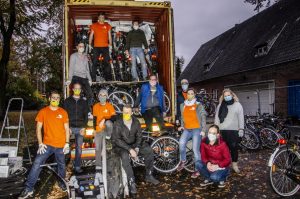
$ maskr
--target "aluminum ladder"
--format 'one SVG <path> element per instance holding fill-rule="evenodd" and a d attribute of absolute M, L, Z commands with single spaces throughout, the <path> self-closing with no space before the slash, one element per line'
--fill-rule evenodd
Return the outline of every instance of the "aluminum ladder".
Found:
<path fill-rule="evenodd" d="M 25 162 L 25 160 L 30 162 L 30 164 L 32 163 L 31 156 L 29 148 L 28 141 L 27 133 L 25 127 L 23 115 L 24 100 L 21 98 L 11 98 L 8 103 L 8 104 L 3 122 L 0 135 L 0 146 L 2 142 L 6 143 L 10 143 L 9 144 L 10 147 L 12 142 L 13 143 L 15 144 L 17 149 L 16 153 L 18 153 L 19 147 L 20 138 L 21 130 L 23 130 L 24 135 L 26 143 L 28 154 L 28 159 L 23 159 Z M 17 102 L 19 105 L 20 103 L 19 115 L 19 119 L 18 124 L 17 126 L 11 125 L 9 123 L 9 119 L 8 115 L 10 112 L 10 107 L 12 103 L 13 102 Z M 14 131 L 17 131 L 16 137 L 11 137 L 11 133 Z M 7 136 L 4 137 L 4 131 L 7 130 Z"/>

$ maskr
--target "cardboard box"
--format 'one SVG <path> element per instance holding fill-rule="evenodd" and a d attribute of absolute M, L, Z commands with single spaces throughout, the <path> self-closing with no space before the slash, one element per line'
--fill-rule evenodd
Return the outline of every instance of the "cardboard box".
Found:
<path fill-rule="evenodd" d="M 0 166 L 7 166 L 8 164 L 8 158 L 0 158 Z"/>
<path fill-rule="evenodd" d="M 16 157 L 18 152 L 17 147 L 15 146 L 0 146 L 0 154 L 4 155 L 7 154 L 8 154 L 8 157 Z"/>
<path fill-rule="evenodd" d="M 7 178 L 10 174 L 10 170 L 9 166 L 0 166 L 0 178 Z"/>

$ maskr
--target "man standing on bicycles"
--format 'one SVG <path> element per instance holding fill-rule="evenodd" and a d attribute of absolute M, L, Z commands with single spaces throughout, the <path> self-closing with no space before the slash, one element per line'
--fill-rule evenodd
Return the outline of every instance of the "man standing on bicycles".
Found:
<path fill-rule="evenodd" d="M 133 80 L 134 81 L 138 81 L 138 76 L 137 69 L 136 64 L 137 66 L 136 60 L 137 62 L 136 57 L 138 57 L 141 63 L 142 68 L 143 80 L 147 80 L 147 66 L 144 53 L 148 53 L 148 45 L 145 34 L 143 30 L 139 29 L 139 24 L 138 20 L 134 20 L 133 23 L 133 30 L 129 31 L 128 35 L 127 36 L 125 49 L 126 49 L 125 53 L 128 55 L 130 51 L 130 53 L 132 66 L 131 67 L 131 72 Z M 142 45 L 145 49 L 143 50 Z"/>
<path fill-rule="evenodd" d="M 94 105 L 93 108 L 93 116 L 96 117 L 96 124 L 95 139 L 94 137 L 96 148 L 96 170 L 97 172 L 101 172 L 102 168 L 102 161 L 101 157 L 102 151 L 103 146 L 102 146 L 104 137 L 105 138 L 110 139 L 111 135 L 112 135 L 113 125 L 114 116 L 116 115 L 116 111 L 111 103 L 107 102 L 108 97 L 108 93 L 106 89 L 101 89 L 98 94 L 98 98 L 100 102 Z"/>
<path fill-rule="evenodd" d="M 101 53 L 104 58 L 104 75 L 106 80 L 111 80 L 111 69 L 108 63 L 110 58 L 110 53 L 112 49 L 112 47 L 111 26 L 106 22 L 105 21 L 105 15 L 103 12 L 98 15 L 98 21 L 90 26 L 90 30 L 91 30 L 89 38 L 89 49 L 93 49 L 93 58 L 92 77 L 93 81 L 96 81 L 96 76 L 98 60 L 98 59 Z M 94 38 L 94 45 L 92 48 L 92 42 Z"/>
<path fill-rule="evenodd" d="M 91 78 L 89 66 L 88 59 L 87 55 L 84 52 L 85 47 L 83 42 L 79 42 L 76 48 L 77 48 L 78 52 L 73 53 L 70 57 L 69 72 L 69 77 L 66 83 L 69 85 L 70 83 L 73 84 L 77 82 L 81 84 L 83 90 L 88 102 L 88 105 L 91 107 L 93 103 L 93 93 L 91 89 L 92 80 Z"/>
<path fill-rule="evenodd" d="M 145 121 L 146 125 L 146 130 L 151 131 L 152 131 L 152 128 L 153 118 L 155 118 L 159 126 L 160 130 L 164 130 L 165 128 L 164 121 L 163 117 L 166 115 L 165 110 L 166 105 L 165 104 L 164 95 L 164 91 L 162 86 L 158 84 L 156 75 L 151 75 L 149 81 L 150 82 L 145 83 L 142 85 L 140 94 L 137 98 L 134 105 L 135 109 L 134 111 L 136 112 L 140 111 L 138 109 L 139 105 L 141 105 L 141 113 Z"/>
<path fill-rule="evenodd" d="M 137 192 L 134 175 L 131 163 L 129 156 L 134 159 L 137 159 L 138 155 L 140 155 L 145 159 L 146 174 L 145 181 L 151 183 L 155 185 L 159 184 L 159 181 L 152 176 L 153 169 L 154 157 L 153 152 L 150 146 L 146 143 L 142 141 L 142 132 L 141 128 L 140 123 L 136 118 L 132 116 L 132 110 L 131 105 L 125 105 L 123 108 L 123 113 L 122 117 L 114 123 L 112 139 L 113 143 L 113 148 L 117 154 L 119 154 L 121 158 L 123 167 L 127 175 L 129 183 L 130 194 L 136 194 Z"/>
<path fill-rule="evenodd" d="M 81 148 L 83 141 L 83 136 L 85 132 L 85 128 L 87 124 L 88 120 L 88 116 L 89 108 L 86 100 L 80 96 L 81 90 L 81 85 L 78 83 L 74 83 L 72 91 L 73 91 L 73 95 L 67 98 L 64 103 L 64 109 L 68 112 L 70 123 L 70 134 L 74 134 L 75 136 L 75 143 L 76 147 L 75 152 L 75 156 L 74 169 L 76 173 L 82 173 L 81 164 L 81 160 L 82 148 Z"/>
<path fill-rule="evenodd" d="M 63 154 L 69 153 L 69 120 L 67 112 L 63 109 L 59 107 L 60 95 L 57 91 L 52 91 L 49 98 L 50 105 L 44 108 L 39 111 L 35 120 L 37 122 L 36 129 L 36 133 L 38 141 L 39 146 L 36 157 L 29 174 L 27 180 L 25 184 L 25 188 L 19 197 L 19 199 L 24 199 L 29 197 L 33 195 L 34 187 L 38 179 L 40 173 L 42 169 L 40 166 L 54 153 L 58 168 L 58 173 L 61 178 L 65 178 L 66 173 L 65 160 L 65 155 Z M 63 182 L 59 182 L 59 186 L 66 192 L 67 188 Z M 44 130 L 44 136 L 42 139 L 42 127 Z"/>

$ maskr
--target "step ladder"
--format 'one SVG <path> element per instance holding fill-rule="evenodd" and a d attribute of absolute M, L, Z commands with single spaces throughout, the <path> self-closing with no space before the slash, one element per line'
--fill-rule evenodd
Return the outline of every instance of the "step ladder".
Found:
<path fill-rule="evenodd" d="M 12 142 L 16 148 L 16 153 L 18 153 L 21 130 L 23 131 L 27 149 L 28 153 L 28 159 L 22 159 L 25 161 L 29 161 L 30 164 L 32 164 L 31 156 L 28 143 L 28 139 L 25 127 L 23 115 L 24 100 L 21 98 L 11 98 L 8 103 L 5 116 L 3 122 L 0 135 L 0 146 L 2 145 L 1 143 L 5 142 L 7 143 L 8 141 L 10 147 Z M 10 113 L 10 107 L 12 103 L 12 102 L 16 102 L 20 104 L 21 105 L 17 107 L 19 108 L 20 106 L 19 113 L 19 117 L 18 126 L 16 126 L 10 125 L 8 114 Z M 11 137 L 11 133 L 14 131 L 17 131 L 17 137 Z M 7 133 L 3 133 L 5 132 L 5 129 Z M 6 134 L 6 136 L 3 135 Z"/>

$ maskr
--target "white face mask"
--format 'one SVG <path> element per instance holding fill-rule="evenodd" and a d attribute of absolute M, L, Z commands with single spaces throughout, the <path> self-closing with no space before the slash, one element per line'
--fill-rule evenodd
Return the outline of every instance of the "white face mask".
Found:
<path fill-rule="evenodd" d="M 209 141 L 214 142 L 216 141 L 217 137 L 218 136 L 214 134 L 210 134 L 209 132 L 208 137 Z"/>
<path fill-rule="evenodd" d="M 135 30 L 137 30 L 139 27 L 140 26 L 134 25 L 133 28 Z"/>
<path fill-rule="evenodd" d="M 85 52 L 84 51 L 84 48 L 80 47 L 79 49 L 78 47 L 78 52 L 81 53 Z"/>

